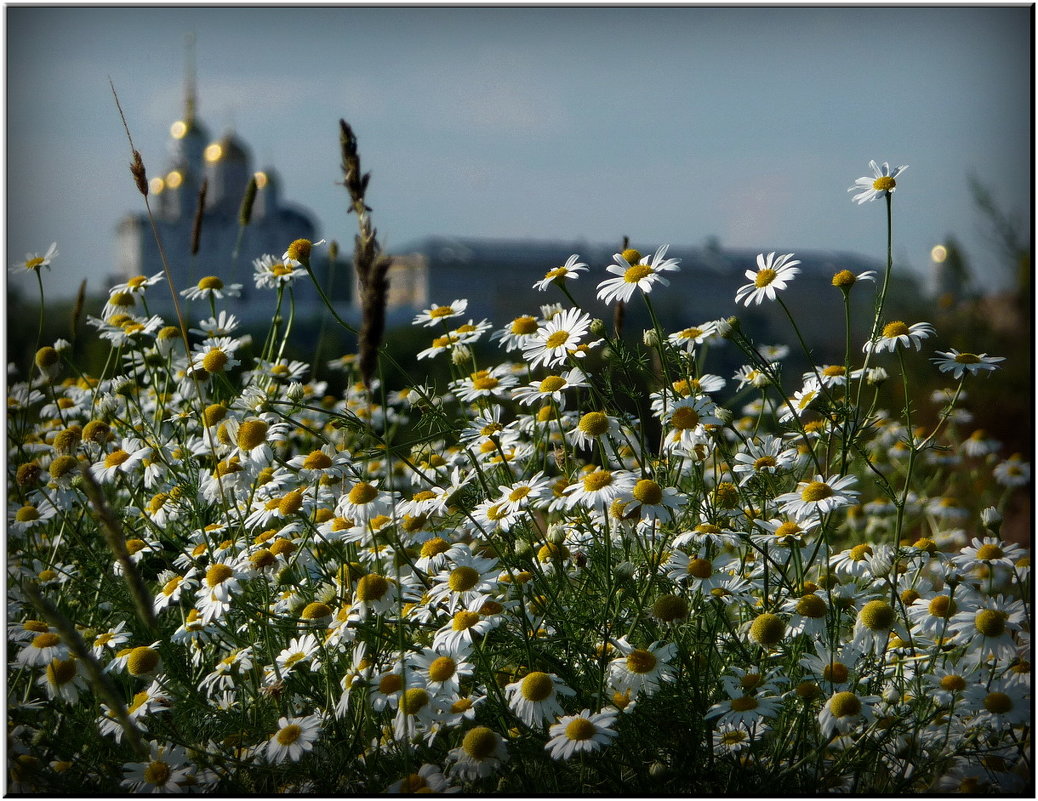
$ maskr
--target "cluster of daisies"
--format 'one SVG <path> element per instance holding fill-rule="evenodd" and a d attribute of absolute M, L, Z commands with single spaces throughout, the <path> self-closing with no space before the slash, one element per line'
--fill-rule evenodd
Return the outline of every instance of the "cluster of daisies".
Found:
<path fill-rule="evenodd" d="M 268 338 L 259 351 L 218 302 L 238 289 L 211 275 L 183 295 L 209 305 L 212 316 L 186 331 L 147 311 L 156 280 L 143 277 L 118 285 L 94 327 L 112 347 L 106 373 L 98 378 L 77 372 L 62 341 L 39 350 L 30 379 L 10 385 L 8 399 L 8 786 L 13 790 L 324 792 L 620 791 L 638 781 L 686 791 L 689 759 L 709 760 L 720 793 L 739 777 L 782 777 L 783 787 L 871 792 L 1025 790 L 1031 773 L 1030 552 L 1000 537 L 1001 512 L 1012 490 L 1030 483 L 1030 465 L 969 424 L 964 383 L 1000 360 L 982 354 L 938 353 L 937 365 L 957 382 L 933 397 L 938 426 L 922 430 L 877 407 L 875 387 L 893 364 L 886 355 L 936 335 L 928 324 L 879 323 L 856 365 L 815 365 L 792 394 L 781 387 L 782 347 L 756 347 L 730 319 L 703 321 L 669 334 L 655 322 L 643 339 L 656 367 L 571 300 L 518 316 L 502 327 L 469 317 L 463 298 L 424 310 L 413 321 L 431 334 L 418 359 L 440 359 L 454 375 L 447 387 L 417 385 L 395 392 L 357 382 L 351 355 L 328 365 L 344 372 L 346 390 L 334 395 Z M 603 304 L 651 298 L 681 266 L 661 249 L 617 253 L 597 291 Z M 773 299 L 797 273 L 793 254 L 761 254 L 736 299 L 747 304 Z M 296 242 L 287 253 L 255 262 L 255 286 L 274 290 L 305 278 Z M 730 378 L 706 372 L 706 348 L 741 348 L 748 361 Z M 576 254 L 534 285 L 547 292 L 590 273 Z M 893 191 L 897 170 L 875 167 L 864 201 Z M 872 275 L 844 272 L 832 282 L 843 291 Z M 621 400 L 641 385 L 646 394 L 635 410 Z"/>

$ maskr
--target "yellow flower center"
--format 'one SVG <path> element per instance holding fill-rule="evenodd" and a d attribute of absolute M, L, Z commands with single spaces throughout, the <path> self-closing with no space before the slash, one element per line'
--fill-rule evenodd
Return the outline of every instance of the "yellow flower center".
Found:
<path fill-rule="evenodd" d="M 889 630 L 893 626 L 895 619 L 895 611 L 888 602 L 881 600 L 875 600 L 864 604 L 858 615 L 858 621 L 867 628 L 873 631 Z"/>
<path fill-rule="evenodd" d="M 143 777 L 146 783 L 158 786 L 164 786 L 168 781 L 172 772 L 170 767 L 167 763 L 156 760 L 151 761 L 143 773 Z"/>
<path fill-rule="evenodd" d="M 882 333 L 883 338 L 892 338 L 907 335 L 911 332 L 909 328 L 903 321 L 893 321 L 884 326 Z"/>
<path fill-rule="evenodd" d="M 526 335 L 533 334 L 537 329 L 537 323 L 534 317 L 525 315 L 515 318 L 512 322 L 510 329 L 512 334 L 517 335 Z"/>
<path fill-rule="evenodd" d="M 794 536 L 802 532 L 802 528 L 797 523 L 790 521 L 786 521 L 778 526 L 775 531 L 775 536 L 779 538 Z"/>
<path fill-rule="evenodd" d="M 694 429 L 700 422 L 700 417 L 693 407 L 683 406 L 676 409 L 671 418 L 671 424 L 675 429 L 682 430 Z"/>
<path fill-rule="evenodd" d="M 833 496 L 834 492 L 830 486 L 824 482 L 814 481 L 806 485 L 801 494 L 802 501 L 814 503 Z"/>
<path fill-rule="evenodd" d="M 631 248 L 624 250 L 621 255 L 622 257 L 628 264 L 635 265 L 641 260 L 642 254 L 638 250 Z"/>
<path fill-rule="evenodd" d="M 863 561 L 867 556 L 871 556 L 873 553 L 871 546 L 867 544 L 861 544 L 851 548 L 850 553 L 851 559 L 854 561 Z"/>
<path fill-rule="evenodd" d="M 281 262 L 271 265 L 270 269 L 273 275 L 277 277 L 282 277 L 292 274 L 293 268 Z"/>
<path fill-rule="evenodd" d="M 310 453 L 304 461 L 303 465 L 304 469 L 315 470 L 324 470 L 330 467 L 333 463 L 331 458 L 324 451 L 316 450 Z"/>
<path fill-rule="evenodd" d="M 303 496 L 301 490 L 292 490 L 280 499 L 278 506 L 278 510 L 281 516 L 288 516 L 297 512 L 302 508 L 303 502 Z"/>
<path fill-rule="evenodd" d="M 957 606 L 949 596 L 945 595 L 941 595 L 936 597 L 929 602 L 928 609 L 931 616 L 942 618 L 950 618 L 957 610 Z"/>
<path fill-rule="evenodd" d="M 583 415 L 578 424 L 578 429 L 586 435 L 592 437 L 596 437 L 605 433 L 608 429 L 608 419 L 605 413 L 595 411 Z"/>
<path fill-rule="evenodd" d="M 980 546 L 977 550 L 977 558 L 981 560 L 992 560 L 1001 558 L 1004 556 L 1004 552 L 998 545 L 987 543 Z"/>
<path fill-rule="evenodd" d="M 823 679 L 834 684 L 840 684 L 846 682 L 849 676 L 849 670 L 846 665 L 840 662 L 832 662 L 823 668 L 822 673 Z"/>
<path fill-rule="evenodd" d="M 414 715 L 429 703 L 429 695 L 427 691 L 421 688 L 411 688 L 406 691 L 401 699 L 401 709 L 405 714 Z"/>
<path fill-rule="evenodd" d="M 963 364 L 976 364 L 980 362 L 980 357 L 971 353 L 958 353 L 954 358 L 955 362 Z"/>
<path fill-rule="evenodd" d="M 713 572 L 712 561 L 702 558 L 694 558 L 689 561 L 687 568 L 687 572 L 689 575 L 702 580 L 709 578 Z"/>
<path fill-rule="evenodd" d="M 224 286 L 222 280 L 215 276 L 207 276 L 200 279 L 196 287 L 201 290 L 221 290 Z"/>
<path fill-rule="evenodd" d="M 432 682 L 445 682 L 456 674 L 457 667 L 455 660 L 448 656 L 440 656 L 431 663 L 429 667 L 429 677 Z"/>
<path fill-rule="evenodd" d="M 376 601 L 385 596 L 389 589 L 389 583 L 387 579 L 379 574 L 371 573 L 364 576 L 358 581 L 356 589 L 356 596 L 358 600 L 362 602 L 371 601 Z"/>
<path fill-rule="evenodd" d="M 279 730 L 276 736 L 277 742 L 283 746 L 288 746 L 298 740 L 302 733 L 302 728 L 296 724 L 289 724 Z"/>
<path fill-rule="evenodd" d="M 206 572 L 206 583 L 211 587 L 215 587 L 222 583 L 233 575 L 233 570 L 228 565 L 221 563 L 217 563 L 210 566 Z"/>
<path fill-rule="evenodd" d="M 584 489 L 589 492 L 596 492 L 612 484 L 613 480 L 612 472 L 599 469 L 585 476 L 583 480 Z"/>
<path fill-rule="evenodd" d="M 856 281 L 856 277 L 852 271 L 844 269 L 838 272 L 832 277 L 832 285 L 839 288 L 847 288 L 853 285 Z"/>
<path fill-rule="evenodd" d="M 539 390 L 543 393 L 547 393 L 556 392 L 566 386 L 566 380 L 561 377 L 552 375 L 554 376 L 548 376 L 541 381 L 539 385 Z"/>
<path fill-rule="evenodd" d="M 777 273 L 774 269 L 768 268 L 760 269 L 754 278 L 754 284 L 756 288 L 762 288 L 771 284 L 777 276 Z"/>
<path fill-rule="evenodd" d="M 565 729 L 565 734 L 568 739 L 572 741 L 584 741 L 592 738 L 596 732 L 596 726 L 589 720 L 582 717 L 577 717 L 568 724 Z"/>
<path fill-rule="evenodd" d="M 546 338 L 546 347 L 550 349 L 557 348 L 563 345 L 568 341 L 570 334 L 564 330 L 560 330 L 554 332 Z"/>
<path fill-rule="evenodd" d="M 266 436 L 270 426 L 265 421 L 258 419 L 250 419 L 243 421 L 239 427 L 236 440 L 237 446 L 244 451 L 250 451 L 266 442 Z"/>
<path fill-rule="evenodd" d="M 896 185 L 895 179 L 890 176 L 882 176 L 874 180 L 873 185 L 873 189 L 880 191 L 889 191 L 894 189 Z"/>
<path fill-rule="evenodd" d="M 480 620 L 480 616 L 478 613 L 465 610 L 461 610 L 455 614 L 452 620 L 452 629 L 455 631 L 462 631 L 474 627 Z"/>
<path fill-rule="evenodd" d="M 223 371 L 229 359 L 228 355 L 218 348 L 211 348 L 202 361 L 202 366 L 208 373 L 215 374 Z"/>
<path fill-rule="evenodd" d="M 332 610 L 327 604 L 320 602 L 312 602 L 305 607 L 301 613 L 301 618 L 305 620 L 317 620 L 331 616 Z"/>
<path fill-rule="evenodd" d="M 16 522 L 30 522 L 39 519 L 40 515 L 38 511 L 34 506 L 26 505 L 20 508 L 19 508 L 15 515 Z"/>
<path fill-rule="evenodd" d="M 649 651 L 644 649 L 634 649 L 626 656 L 626 665 L 628 670 L 632 673 L 643 675 L 649 673 L 654 670 L 657 664 L 657 657 Z"/>
<path fill-rule="evenodd" d="M 303 262 L 307 261 L 310 257 L 312 246 L 312 242 L 307 239 L 297 239 L 291 243 L 287 249 L 287 254 L 288 258 L 296 261 Z"/>
<path fill-rule="evenodd" d="M 104 466 L 107 468 L 117 467 L 125 462 L 130 458 L 130 454 L 121 449 L 117 449 L 107 456 L 104 461 Z"/>
<path fill-rule="evenodd" d="M 760 705 L 754 696 L 743 695 L 743 696 L 731 700 L 731 709 L 738 712 L 747 711 L 755 709 Z"/>
<path fill-rule="evenodd" d="M 649 265 L 643 264 L 638 264 L 627 269 L 624 274 L 623 278 L 626 283 L 637 283 L 643 279 L 648 275 L 654 272 L 653 268 Z"/>
<path fill-rule="evenodd" d="M 686 618 L 689 613 L 689 606 L 687 601 L 679 596 L 670 594 L 664 595 L 657 599 L 652 608 L 652 612 L 656 617 L 664 622 L 670 622 Z"/>
<path fill-rule="evenodd" d="M 832 715 L 837 718 L 841 718 L 858 715 L 861 712 L 862 706 L 860 699 L 852 692 L 844 691 L 834 695 L 830 701 L 829 708 Z"/>
<path fill-rule="evenodd" d="M 815 594 L 810 593 L 801 597 L 798 602 L 796 608 L 796 612 L 802 616 L 817 619 L 824 618 L 826 614 L 826 606 L 824 600 Z"/>
<path fill-rule="evenodd" d="M 77 672 L 75 659 L 63 660 L 55 658 L 51 660 L 46 669 L 46 676 L 49 683 L 56 686 L 64 685 L 73 679 Z"/>
<path fill-rule="evenodd" d="M 963 691 L 966 687 L 966 681 L 962 676 L 955 674 L 948 674 L 940 679 L 940 684 L 941 688 L 947 691 L 956 692 Z"/>
<path fill-rule="evenodd" d="M 140 646 L 135 648 L 131 651 L 127 660 L 127 669 L 130 674 L 136 676 L 152 672 L 159 665 L 159 652 L 152 648 L 147 646 Z"/>
<path fill-rule="evenodd" d="M 479 580 L 479 573 L 473 568 L 469 566 L 461 566 L 454 569 L 450 574 L 448 581 L 448 585 L 451 590 L 455 592 L 465 592 L 475 587 Z"/>
<path fill-rule="evenodd" d="M 366 482 L 360 482 L 353 487 L 348 494 L 348 499 L 350 503 L 358 506 L 367 504 L 374 500 L 378 494 L 378 489 L 371 484 Z"/>
<path fill-rule="evenodd" d="M 774 646 L 782 640 L 786 630 L 786 623 L 779 617 L 770 613 L 764 613 L 756 617 L 751 625 L 749 634 L 752 640 L 763 646 Z"/>
<path fill-rule="evenodd" d="M 663 500 L 663 491 L 659 484 L 650 479 L 642 479 L 637 482 L 632 490 L 632 494 L 635 499 L 646 505 L 657 505 Z"/>
<path fill-rule="evenodd" d="M 997 638 L 1005 632 L 1007 617 L 1005 613 L 997 610 L 985 609 L 976 613 L 975 620 L 975 627 L 980 634 L 985 637 Z"/>
<path fill-rule="evenodd" d="M 548 674 L 541 672 L 532 672 L 525 677 L 521 683 L 520 690 L 523 697 L 528 700 L 534 702 L 540 702 L 550 697 L 554 692 L 554 685 L 552 679 Z"/>
<path fill-rule="evenodd" d="M 994 714 L 1004 714 L 1009 712 L 1013 707 L 1012 699 L 1005 693 L 997 691 L 987 694 L 983 701 L 983 704 L 986 710 Z"/>
<path fill-rule="evenodd" d="M 478 726 L 469 731 L 462 740 L 462 748 L 469 757 L 478 760 L 484 760 L 491 756 L 496 750 L 499 742 L 497 734 L 485 726 Z"/>
<path fill-rule="evenodd" d="M 422 544 L 421 552 L 421 556 L 427 558 L 446 552 L 450 546 L 446 541 L 439 537 L 433 537 Z"/>

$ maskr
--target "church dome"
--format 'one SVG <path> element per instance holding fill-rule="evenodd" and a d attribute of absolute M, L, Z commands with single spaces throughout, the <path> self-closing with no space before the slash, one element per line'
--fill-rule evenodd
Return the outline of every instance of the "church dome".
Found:
<path fill-rule="evenodd" d="M 249 154 L 244 144 L 233 133 L 228 132 L 219 140 L 206 147 L 204 154 L 206 162 L 210 164 L 225 163 L 246 163 L 249 159 Z"/>

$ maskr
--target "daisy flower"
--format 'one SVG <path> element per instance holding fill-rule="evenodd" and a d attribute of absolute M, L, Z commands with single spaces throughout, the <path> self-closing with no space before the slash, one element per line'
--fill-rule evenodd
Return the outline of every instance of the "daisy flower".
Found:
<path fill-rule="evenodd" d="M 633 474 L 622 470 L 612 471 L 598 468 L 585 473 L 581 479 L 565 488 L 564 492 L 568 497 L 568 506 L 572 508 L 578 505 L 593 509 L 603 504 L 607 506 L 616 498 L 632 490 L 636 480 Z"/>
<path fill-rule="evenodd" d="M 316 242 L 312 242 L 307 239 L 298 239 L 293 241 L 282 255 L 282 259 L 286 264 L 307 266 L 309 264 L 312 248 L 320 246 L 324 244 L 326 240 L 323 239 Z"/>
<path fill-rule="evenodd" d="M 296 263 L 287 263 L 277 259 L 272 255 L 266 254 L 253 261 L 254 272 L 253 277 L 256 287 L 260 289 L 275 289 L 280 286 L 289 285 L 296 279 L 306 275 L 306 270 Z"/>
<path fill-rule="evenodd" d="M 586 375 L 578 368 L 573 368 L 560 375 L 549 375 L 544 378 L 512 391 L 512 399 L 526 406 L 542 401 L 546 402 L 552 401 L 564 409 L 565 398 L 564 394 L 566 390 L 578 387 L 587 387 Z"/>
<path fill-rule="evenodd" d="M 982 371 L 992 371 L 997 369 L 997 363 L 1003 361 L 1006 357 L 990 357 L 986 354 L 976 354 L 965 352 L 960 352 L 953 348 L 949 352 L 936 351 L 938 358 L 931 359 L 938 367 L 941 372 L 951 372 L 954 379 L 959 379 L 966 373 L 973 375 L 978 374 Z"/>
<path fill-rule="evenodd" d="M 602 437 L 620 437 L 620 425 L 617 419 L 608 415 L 605 411 L 591 411 L 582 415 L 576 425 L 565 433 L 565 437 L 574 443 L 578 448 L 591 447 Z"/>
<path fill-rule="evenodd" d="M 1022 456 L 1017 453 L 996 465 L 992 473 L 999 484 L 1006 487 L 1015 487 L 1024 486 L 1030 482 L 1031 470 L 1029 463 L 1023 461 Z"/>
<path fill-rule="evenodd" d="M 413 672 L 418 673 L 428 690 L 437 695 L 454 696 L 460 692 L 461 680 L 472 674 L 475 668 L 472 664 L 466 661 L 463 654 L 452 654 L 426 647 L 421 653 L 408 654 L 407 662 Z"/>
<path fill-rule="evenodd" d="M 128 474 L 134 470 L 141 462 L 151 454 L 152 448 L 145 445 L 138 439 L 128 438 L 122 440 L 119 447 L 115 448 L 102 459 L 91 466 L 90 471 L 95 480 L 103 484 L 113 481 L 119 473 Z"/>
<path fill-rule="evenodd" d="M 662 644 L 656 641 L 646 649 L 634 648 L 622 640 L 618 640 L 616 645 L 624 655 L 611 661 L 608 667 L 611 688 L 622 692 L 630 690 L 634 696 L 643 692 L 647 695 L 652 695 L 659 687 L 661 683 L 673 681 L 676 675 L 676 669 L 668 662 L 675 655 L 676 647 L 674 643 Z"/>
<path fill-rule="evenodd" d="M 180 295 L 189 300 L 210 299 L 222 299 L 226 297 L 241 297 L 242 284 L 235 284 L 225 285 L 221 279 L 215 276 L 205 276 L 199 280 L 196 286 L 180 291 Z"/>
<path fill-rule="evenodd" d="M 668 286 L 670 282 L 659 273 L 679 270 L 678 259 L 664 259 L 670 245 L 663 245 L 656 252 L 651 261 L 646 262 L 639 251 L 631 249 L 613 255 L 615 264 L 608 266 L 607 271 L 619 277 L 605 280 L 598 285 L 597 297 L 606 304 L 618 301 L 629 302 L 636 289 L 647 295 L 657 283 Z"/>
<path fill-rule="evenodd" d="M 881 196 L 890 196 L 895 190 L 897 176 L 906 169 L 908 165 L 897 166 L 892 171 L 887 161 L 880 167 L 874 160 L 870 160 L 869 165 L 874 173 L 872 177 L 866 176 L 856 179 L 855 184 L 848 188 L 847 192 L 859 192 L 851 198 L 856 203 L 861 204 L 872 201 Z"/>
<path fill-rule="evenodd" d="M 624 515 L 637 513 L 642 521 L 647 523 L 659 520 L 670 520 L 685 501 L 685 497 L 674 487 L 662 487 L 654 479 L 644 478 L 637 481 L 629 491 L 618 496 L 619 502 L 623 505 Z"/>
<path fill-rule="evenodd" d="M 893 321 L 886 324 L 878 336 L 863 345 L 863 352 L 876 353 L 885 351 L 894 352 L 899 346 L 904 348 L 911 347 L 920 350 L 922 340 L 935 334 L 935 329 L 929 323 L 923 322 L 915 323 L 910 326 L 901 321 Z"/>
<path fill-rule="evenodd" d="M 579 261 L 579 254 L 573 254 L 568 259 L 564 265 L 548 270 L 543 279 L 536 281 L 532 287 L 541 291 L 545 291 L 553 284 L 557 284 L 561 285 L 570 279 L 576 279 L 580 272 L 587 271 L 588 267 L 587 265 Z"/>
<path fill-rule="evenodd" d="M 1014 543 L 1006 542 L 996 537 L 984 537 L 983 539 L 974 537 L 969 545 L 961 548 L 959 554 L 952 557 L 952 561 L 961 571 L 969 571 L 985 565 L 1002 565 L 1007 568 L 1011 569 L 1018 559 L 1026 555 L 1026 549 Z"/>
<path fill-rule="evenodd" d="M 149 758 L 148 762 L 128 763 L 123 766 L 124 776 L 120 784 L 135 793 L 183 793 L 194 769 L 188 760 L 184 747 L 150 741 L 149 746 Z"/>
<path fill-rule="evenodd" d="M 509 757 L 504 741 L 496 732 L 485 726 L 478 726 L 469 730 L 465 735 L 460 746 L 448 752 L 447 761 L 452 766 L 448 769 L 452 776 L 465 780 L 474 780 L 492 775 Z"/>
<path fill-rule="evenodd" d="M 777 716 L 780 711 L 782 700 L 780 696 L 752 694 L 737 686 L 726 686 L 725 689 L 730 697 L 710 707 L 706 714 L 707 719 L 716 718 L 719 725 L 752 727 L 764 718 Z"/>
<path fill-rule="evenodd" d="M 571 353 L 576 353 L 584 337 L 590 329 L 592 318 L 576 308 L 570 308 L 550 319 L 523 343 L 523 357 L 528 361 L 529 367 L 533 369 L 542 364 L 549 369 L 563 364 Z"/>
<path fill-rule="evenodd" d="M 51 261 L 59 254 L 56 243 L 52 243 L 43 256 L 36 253 L 27 253 L 24 260 L 11 265 L 9 271 L 15 274 L 29 272 L 38 272 L 42 268 L 50 269 Z"/>
<path fill-rule="evenodd" d="M 286 760 L 297 761 L 302 757 L 305 752 L 312 751 L 313 745 L 320 733 L 320 718 L 317 714 L 304 717 L 281 717 L 278 721 L 279 730 L 268 741 L 265 751 L 267 760 L 276 764 Z"/>
<path fill-rule="evenodd" d="M 752 303 L 761 304 L 764 299 L 775 300 L 777 290 L 785 289 L 789 281 L 799 273 L 799 269 L 794 265 L 801 264 L 799 260 L 790 260 L 794 254 L 783 254 L 776 259 L 775 252 L 771 252 L 766 258 L 762 252 L 756 258 L 758 271 L 746 270 L 744 275 L 752 282 L 738 288 L 735 299 L 736 303 L 745 302 L 746 307 Z"/>
<path fill-rule="evenodd" d="M 442 320 L 461 316 L 466 310 L 468 303 L 468 299 L 455 299 L 450 305 L 442 306 L 434 303 L 432 308 L 424 310 L 416 316 L 412 322 L 413 325 L 420 325 L 424 327 L 430 327 L 436 325 Z"/>
<path fill-rule="evenodd" d="M 676 347 L 683 349 L 688 353 L 693 353 L 697 345 L 702 344 L 717 338 L 716 322 L 706 322 L 698 325 L 689 327 L 668 336 L 668 341 Z"/>
<path fill-rule="evenodd" d="M 519 719 L 532 728 L 537 728 L 562 714 L 563 710 L 559 702 L 559 695 L 574 695 L 575 691 L 566 686 L 556 675 L 535 671 L 528 674 L 521 680 L 506 685 L 505 690 L 509 706 Z"/>
<path fill-rule="evenodd" d="M 774 501 L 780 505 L 782 513 L 793 517 L 798 520 L 826 514 L 838 508 L 853 504 L 858 496 L 858 492 L 849 488 L 856 483 L 856 477 L 851 475 L 833 479 L 825 479 L 817 474 L 811 482 L 799 481 L 797 490 L 777 496 Z"/>
<path fill-rule="evenodd" d="M 817 717 L 823 737 L 830 738 L 835 733 L 846 734 L 862 723 L 871 723 L 875 718 L 873 706 L 881 700 L 878 696 L 859 696 L 852 692 L 845 690 L 834 694 L 828 699 Z"/>
<path fill-rule="evenodd" d="M 544 746 L 554 760 L 568 760 L 576 754 L 590 753 L 608 745 L 617 734 L 612 728 L 618 712 L 609 708 L 593 715 L 589 709 L 584 709 L 579 714 L 561 717 L 549 729 L 549 735 L 552 739 Z"/>
<path fill-rule="evenodd" d="M 969 707 L 975 711 L 974 723 L 984 724 L 999 729 L 1025 724 L 1030 721 L 1031 707 L 1029 696 L 1025 685 L 1011 683 L 1001 678 L 988 683 L 977 681 L 965 690 L 963 697 Z"/>
<path fill-rule="evenodd" d="M 421 793 L 442 794 L 459 792 L 460 788 L 451 786 L 448 780 L 437 766 L 425 762 L 419 769 L 417 773 L 412 773 L 386 787 L 385 794 L 416 794 Z"/>
<path fill-rule="evenodd" d="M 489 370 L 483 369 L 473 372 L 467 377 L 451 382 L 451 390 L 461 400 L 471 403 L 484 398 L 488 399 L 493 398 L 503 400 L 508 398 L 512 388 L 518 383 L 518 378 L 513 374 L 509 365 L 501 364 Z"/>
<path fill-rule="evenodd" d="M 508 352 L 525 348 L 530 340 L 536 333 L 539 325 L 537 318 L 530 315 L 520 315 L 512 320 L 508 326 L 495 332 L 491 337 L 492 340 L 500 340 L 503 348 Z"/>
<path fill-rule="evenodd" d="M 844 269 L 834 274 L 832 281 L 832 285 L 842 290 L 849 290 L 856 282 L 864 280 L 875 281 L 876 277 L 876 272 L 872 270 L 867 270 L 857 274 L 848 269 Z"/>
<path fill-rule="evenodd" d="M 886 600 L 877 599 L 865 603 L 858 612 L 853 631 L 852 645 L 865 652 L 880 654 L 887 648 L 891 633 L 895 633 L 901 640 L 908 641 L 910 638 L 894 607 Z"/>
<path fill-rule="evenodd" d="M 67 703 L 74 704 L 78 701 L 80 692 L 86 690 L 88 685 L 85 678 L 81 673 L 79 660 L 74 658 L 64 659 L 55 658 L 48 663 L 44 672 L 35 683 L 45 688 L 49 699 L 54 700 L 59 698 Z"/>

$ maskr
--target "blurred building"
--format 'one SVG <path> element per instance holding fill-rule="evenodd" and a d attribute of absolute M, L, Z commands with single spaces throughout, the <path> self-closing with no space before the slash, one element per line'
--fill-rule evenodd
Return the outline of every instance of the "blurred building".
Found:
<path fill-rule="evenodd" d="M 537 314 L 542 303 L 568 302 L 557 288 L 542 293 L 531 286 L 550 269 L 562 264 L 574 253 L 591 268 L 566 286 L 586 312 L 611 322 L 613 310 L 595 297 L 598 283 L 612 276 L 606 271 L 619 247 L 578 241 L 564 242 L 428 237 L 403 248 L 392 257 L 389 302 L 392 320 L 402 320 L 412 312 L 461 298 L 469 299 L 467 315 L 477 319 L 484 317 L 501 327 L 520 314 Z M 747 282 L 744 271 L 756 268 L 757 250 L 723 249 L 715 239 L 699 247 L 671 246 L 666 255 L 680 260 L 680 271 L 666 274 L 671 286 L 657 288 L 650 296 L 662 324 L 672 330 L 735 314 L 759 336 L 775 335 L 782 341 L 793 341 L 789 322 L 778 303 L 738 307 L 734 300 L 737 289 Z M 831 341 L 835 332 L 842 348 L 844 311 L 841 291 L 832 286 L 833 274 L 846 268 L 857 274 L 871 268 L 882 278 L 883 265 L 854 254 L 828 251 L 797 251 L 800 272 L 782 293 L 783 302 L 798 316 L 797 323 L 806 338 L 821 337 Z M 875 284 L 870 282 L 851 292 L 853 319 L 860 334 L 871 321 Z M 917 298 L 920 292 L 913 277 L 895 275 L 890 292 L 902 299 Z M 625 312 L 631 326 L 648 327 L 648 313 L 637 293 Z M 655 250 L 655 244 L 633 242 L 632 246 L 650 256 Z"/>

